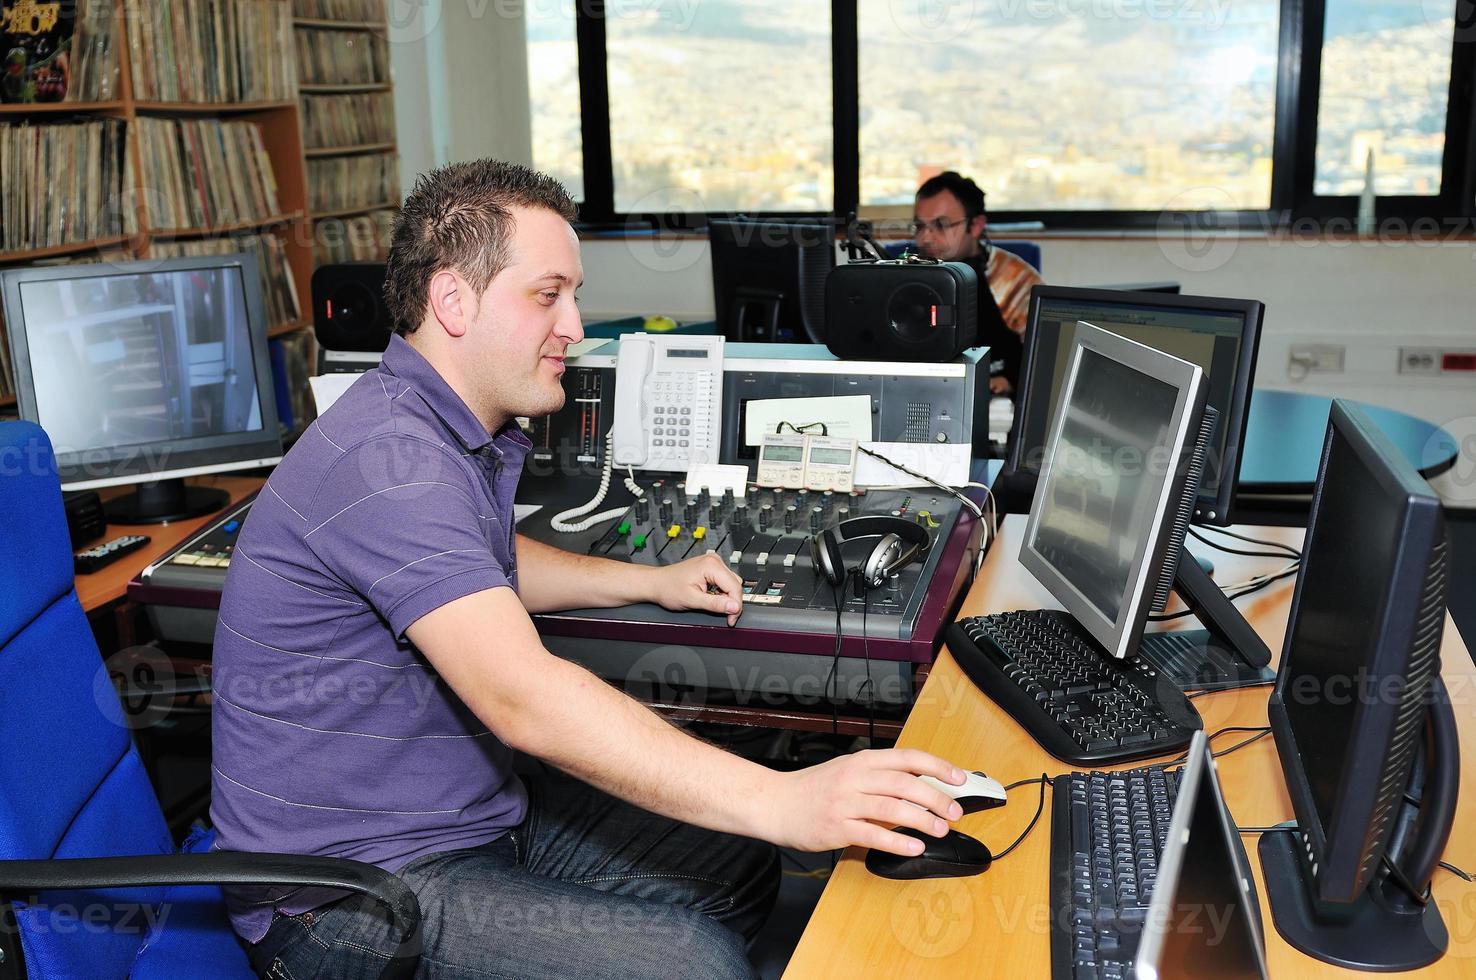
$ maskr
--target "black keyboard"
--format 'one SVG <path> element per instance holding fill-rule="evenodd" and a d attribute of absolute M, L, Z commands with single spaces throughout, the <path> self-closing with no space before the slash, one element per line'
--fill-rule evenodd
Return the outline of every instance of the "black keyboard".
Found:
<path fill-rule="evenodd" d="M 976 686 L 1007 711 L 1047 752 L 1072 764 L 1097 764 L 1129 761 L 1186 750 L 1193 732 L 1203 726 L 1198 713 L 1180 688 L 1137 657 L 1123 662 L 1107 656 L 1068 612 L 1038 610 L 961 619 L 948 627 L 945 639 L 956 661 Z"/>
<path fill-rule="evenodd" d="M 1051 971 L 1053 980 L 1131 980 L 1133 961 L 1156 879 L 1176 796 L 1180 770 L 1140 769 L 1111 773 L 1066 773 L 1054 779 L 1051 842 Z"/>

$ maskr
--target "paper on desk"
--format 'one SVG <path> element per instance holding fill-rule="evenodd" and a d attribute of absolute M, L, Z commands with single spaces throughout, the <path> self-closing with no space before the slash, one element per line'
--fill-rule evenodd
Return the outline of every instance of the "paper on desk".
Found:
<path fill-rule="evenodd" d="M 964 444 L 865 442 L 862 447 L 871 449 L 918 472 L 923 473 L 947 486 L 960 487 L 968 482 L 971 460 L 971 446 Z M 858 486 L 923 486 L 927 484 L 863 452 L 858 452 L 854 482 Z"/>
<path fill-rule="evenodd" d="M 825 435 L 840 438 L 851 438 L 863 442 L 872 439 L 871 397 L 867 395 L 846 395 L 841 396 L 785 398 L 781 399 L 755 399 L 747 403 L 745 419 L 745 443 L 750 446 L 760 446 L 763 434 L 775 432 L 780 422 L 788 422 L 798 427 L 817 422 L 825 424 Z M 822 434 L 818 428 L 804 430 L 810 434 Z"/>
<path fill-rule="evenodd" d="M 310 387 L 316 404 L 317 414 L 322 415 L 363 373 L 336 372 L 316 376 L 309 378 Z"/>
<path fill-rule="evenodd" d="M 526 504 L 514 503 L 515 519 L 515 524 L 520 522 L 525 518 L 530 516 L 540 510 L 543 505 L 539 504 Z"/>
<path fill-rule="evenodd" d="M 689 468 L 685 478 L 686 490 L 689 495 L 696 496 L 701 487 L 707 487 L 712 495 L 720 496 L 723 489 L 731 490 L 736 498 L 744 495 L 748 481 L 748 468 L 742 465 L 698 464 Z"/>

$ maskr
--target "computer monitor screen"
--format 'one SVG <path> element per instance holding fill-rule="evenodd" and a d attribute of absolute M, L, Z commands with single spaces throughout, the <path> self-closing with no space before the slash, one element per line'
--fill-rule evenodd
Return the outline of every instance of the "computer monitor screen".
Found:
<path fill-rule="evenodd" d="M 835 266 L 838 253 L 834 221 L 789 222 L 734 219 L 711 219 L 708 226 L 718 333 L 733 342 L 824 343 L 824 278 Z"/>
<path fill-rule="evenodd" d="M 1205 733 L 1195 732 L 1179 780 L 1179 787 L 1135 963 L 1136 980 L 1266 980 L 1267 970 L 1259 906 L 1249 863 L 1236 825 L 1226 805 Z"/>
<path fill-rule="evenodd" d="M 1007 470 L 1017 474 L 1039 474 L 1077 323 L 1082 320 L 1200 366 L 1208 381 L 1208 404 L 1218 412 L 1218 423 L 1206 461 L 1194 517 L 1200 523 L 1227 524 L 1236 481 L 1264 305 L 1255 301 L 1038 285 L 1032 292 L 1021 384 Z"/>
<path fill-rule="evenodd" d="M 1203 373 L 1198 366 L 1084 323 L 1076 329 L 1038 492 L 1026 526 L 1020 561 L 1113 656 L 1125 657 L 1136 647 L 1157 581 L 1167 556 L 1176 490 L 1182 488 L 1188 455 L 1204 405 Z"/>
<path fill-rule="evenodd" d="M 1391 833 L 1397 797 L 1404 792 L 1426 705 L 1427 692 L 1439 665 L 1439 642 L 1444 619 L 1445 530 L 1440 501 L 1414 468 L 1360 408 L 1334 401 L 1278 676 L 1268 710 L 1295 811 L 1315 864 L 1319 896 L 1328 901 L 1352 901 L 1364 887 Z"/>
<path fill-rule="evenodd" d="M 282 456 L 258 281 L 252 257 L 233 255 L 122 264 L 97 264 L 12 270 L 3 274 L 5 321 L 14 358 L 20 414 L 44 426 L 54 445 L 63 488 L 73 489 L 158 480 L 270 463 Z"/>

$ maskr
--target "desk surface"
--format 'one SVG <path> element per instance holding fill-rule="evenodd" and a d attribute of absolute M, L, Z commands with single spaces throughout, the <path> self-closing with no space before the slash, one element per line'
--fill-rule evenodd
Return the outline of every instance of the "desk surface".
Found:
<path fill-rule="evenodd" d="M 152 540 L 142 548 L 91 574 L 78 576 L 74 583 L 84 610 L 90 613 L 124 597 L 128 582 L 151 562 L 210 522 L 216 520 L 223 511 L 216 511 L 204 516 L 162 524 L 128 525 L 110 523 L 99 543 L 126 534 L 146 534 Z M 261 487 L 265 481 L 259 477 L 220 476 L 190 479 L 190 484 L 222 489 L 230 493 L 230 506 Z M 104 500 L 134 488 L 129 486 L 101 491 Z"/>
<path fill-rule="evenodd" d="M 1049 975 L 1049 875 L 1050 799 L 1040 821 L 1021 847 L 979 877 L 901 882 L 874 877 L 865 870 L 860 849 L 848 849 L 836 868 L 790 962 L 786 977 L 1040 977 Z M 946 650 L 938 659 L 897 744 L 929 750 L 968 769 L 981 769 L 1005 784 L 1044 772 L 1053 775 L 1075 769 L 1051 757 L 1000 709 L 971 685 Z M 1219 773 L 1231 812 L 1240 826 L 1265 826 L 1293 818 L 1272 739 L 1267 737 L 1219 760 Z M 1023 518 L 1007 519 L 961 612 L 962 616 L 1025 608 L 1059 607 L 1017 562 Z M 1434 880 L 1434 892 L 1451 935 L 1451 951 L 1419 976 L 1476 977 L 1476 887 L 1441 870 Z M 1476 669 L 1448 615 L 1442 651 L 1443 673 L 1457 708 L 1466 796 L 1476 787 L 1476 719 L 1469 707 Z M 1365 976 L 1317 962 L 1290 948 L 1275 931 L 1267 904 L 1254 837 L 1243 838 L 1259 891 L 1270 975 L 1275 977 L 1318 975 Z M 1037 787 L 1014 790 L 1007 807 L 963 817 L 955 826 L 998 850 L 1017 837 L 1036 810 Z M 1269 688 L 1214 693 L 1196 700 L 1208 733 L 1231 725 L 1266 726 Z M 1279 660 L 1293 586 L 1288 578 L 1239 604 Z M 1476 869 L 1476 806 L 1460 810 L 1444 859 L 1467 870 Z M 1274 561 L 1215 554 L 1218 578 L 1225 582 L 1276 567 Z M 1300 544 L 1301 529 L 1254 529 L 1262 537 Z M 1228 733 L 1215 743 L 1222 749 L 1245 735 Z"/>

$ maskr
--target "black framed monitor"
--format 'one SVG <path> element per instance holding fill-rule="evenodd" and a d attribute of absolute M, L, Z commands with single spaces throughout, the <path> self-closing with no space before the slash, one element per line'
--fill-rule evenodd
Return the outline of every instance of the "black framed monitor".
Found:
<path fill-rule="evenodd" d="M 825 279 L 837 262 L 837 237 L 835 220 L 790 221 L 713 218 L 708 224 L 718 334 L 733 342 L 824 343 Z"/>
<path fill-rule="evenodd" d="M 1050 448 L 1024 532 L 1020 561 L 1092 635 L 1108 655 L 1118 658 L 1138 656 L 1183 688 L 1223 688 L 1270 681 L 1269 650 L 1196 561 L 1181 559 L 1207 450 L 1216 427 L 1216 413 L 1207 403 L 1208 383 L 1200 366 L 1084 322 L 1077 324 L 1047 443 Z M 1177 591 L 1207 629 L 1145 633 L 1148 613 L 1163 609 L 1171 589 Z"/>
<path fill-rule="evenodd" d="M 1264 305 L 1258 301 L 1144 292 L 1037 285 L 1032 289 L 1015 420 L 1006 464 L 998 488 L 1008 510 L 1027 510 L 1044 456 L 1055 406 L 1077 322 L 1087 321 L 1119 335 L 1197 364 L 1208 378 L 1207 403 L 1218 412 L 1219 420 L 1192 519 L 1197 523 L 1227 525 L 1239 471 L 1241 449 L 1257 355 Z"/>
<path fill-rule="evenodd" d="M 1267 710 L 1296 819 L 1295 832 L 1264 834 L 1258 846 L 1275 926 L 1291 945 L 1319 959 L 1353 969 L 1389 971 L 1414 969 L 1437 960 L 1447 947 L 1447 930 L 1427 889 L 1454 820 L 1459 778 L 1458 744 L 1453 713 L 1440 678 L 1440 643 L 1445 621 L 1448 549 L 1442 506 L 1437 496 L 1361 408 L 1333 401 L 1278 677 Z"/>
<path fill-rule="evenodd" d="M 121 523 L 158 522 L 206 513 L 225 505 L 229 495 L 222 490 L 184 485 L 184 477 L 269 465 L 283 456 L 269 364 L 263 302 L 254 257 L 244 254 L 149 261 L 23 268 L 0 272 L 0 281 L 21 417 L 43 425 L 55 446 L 59 477 L 65 490 L 139 484 L 135 491 L 107 502 L 109 519 Z"/>
<path fill-rule="evenodd" d="M 1201 730 L 1193 735 L 1180 776 L 1177 795 L 1134 961 L 1135 980 L 1196 980 L 1201 977 L 1228 980 L 1266 980 L 1268 974 L 1259 902 L 1247 855 L 1223 795 L 1207 736 Z"/>

